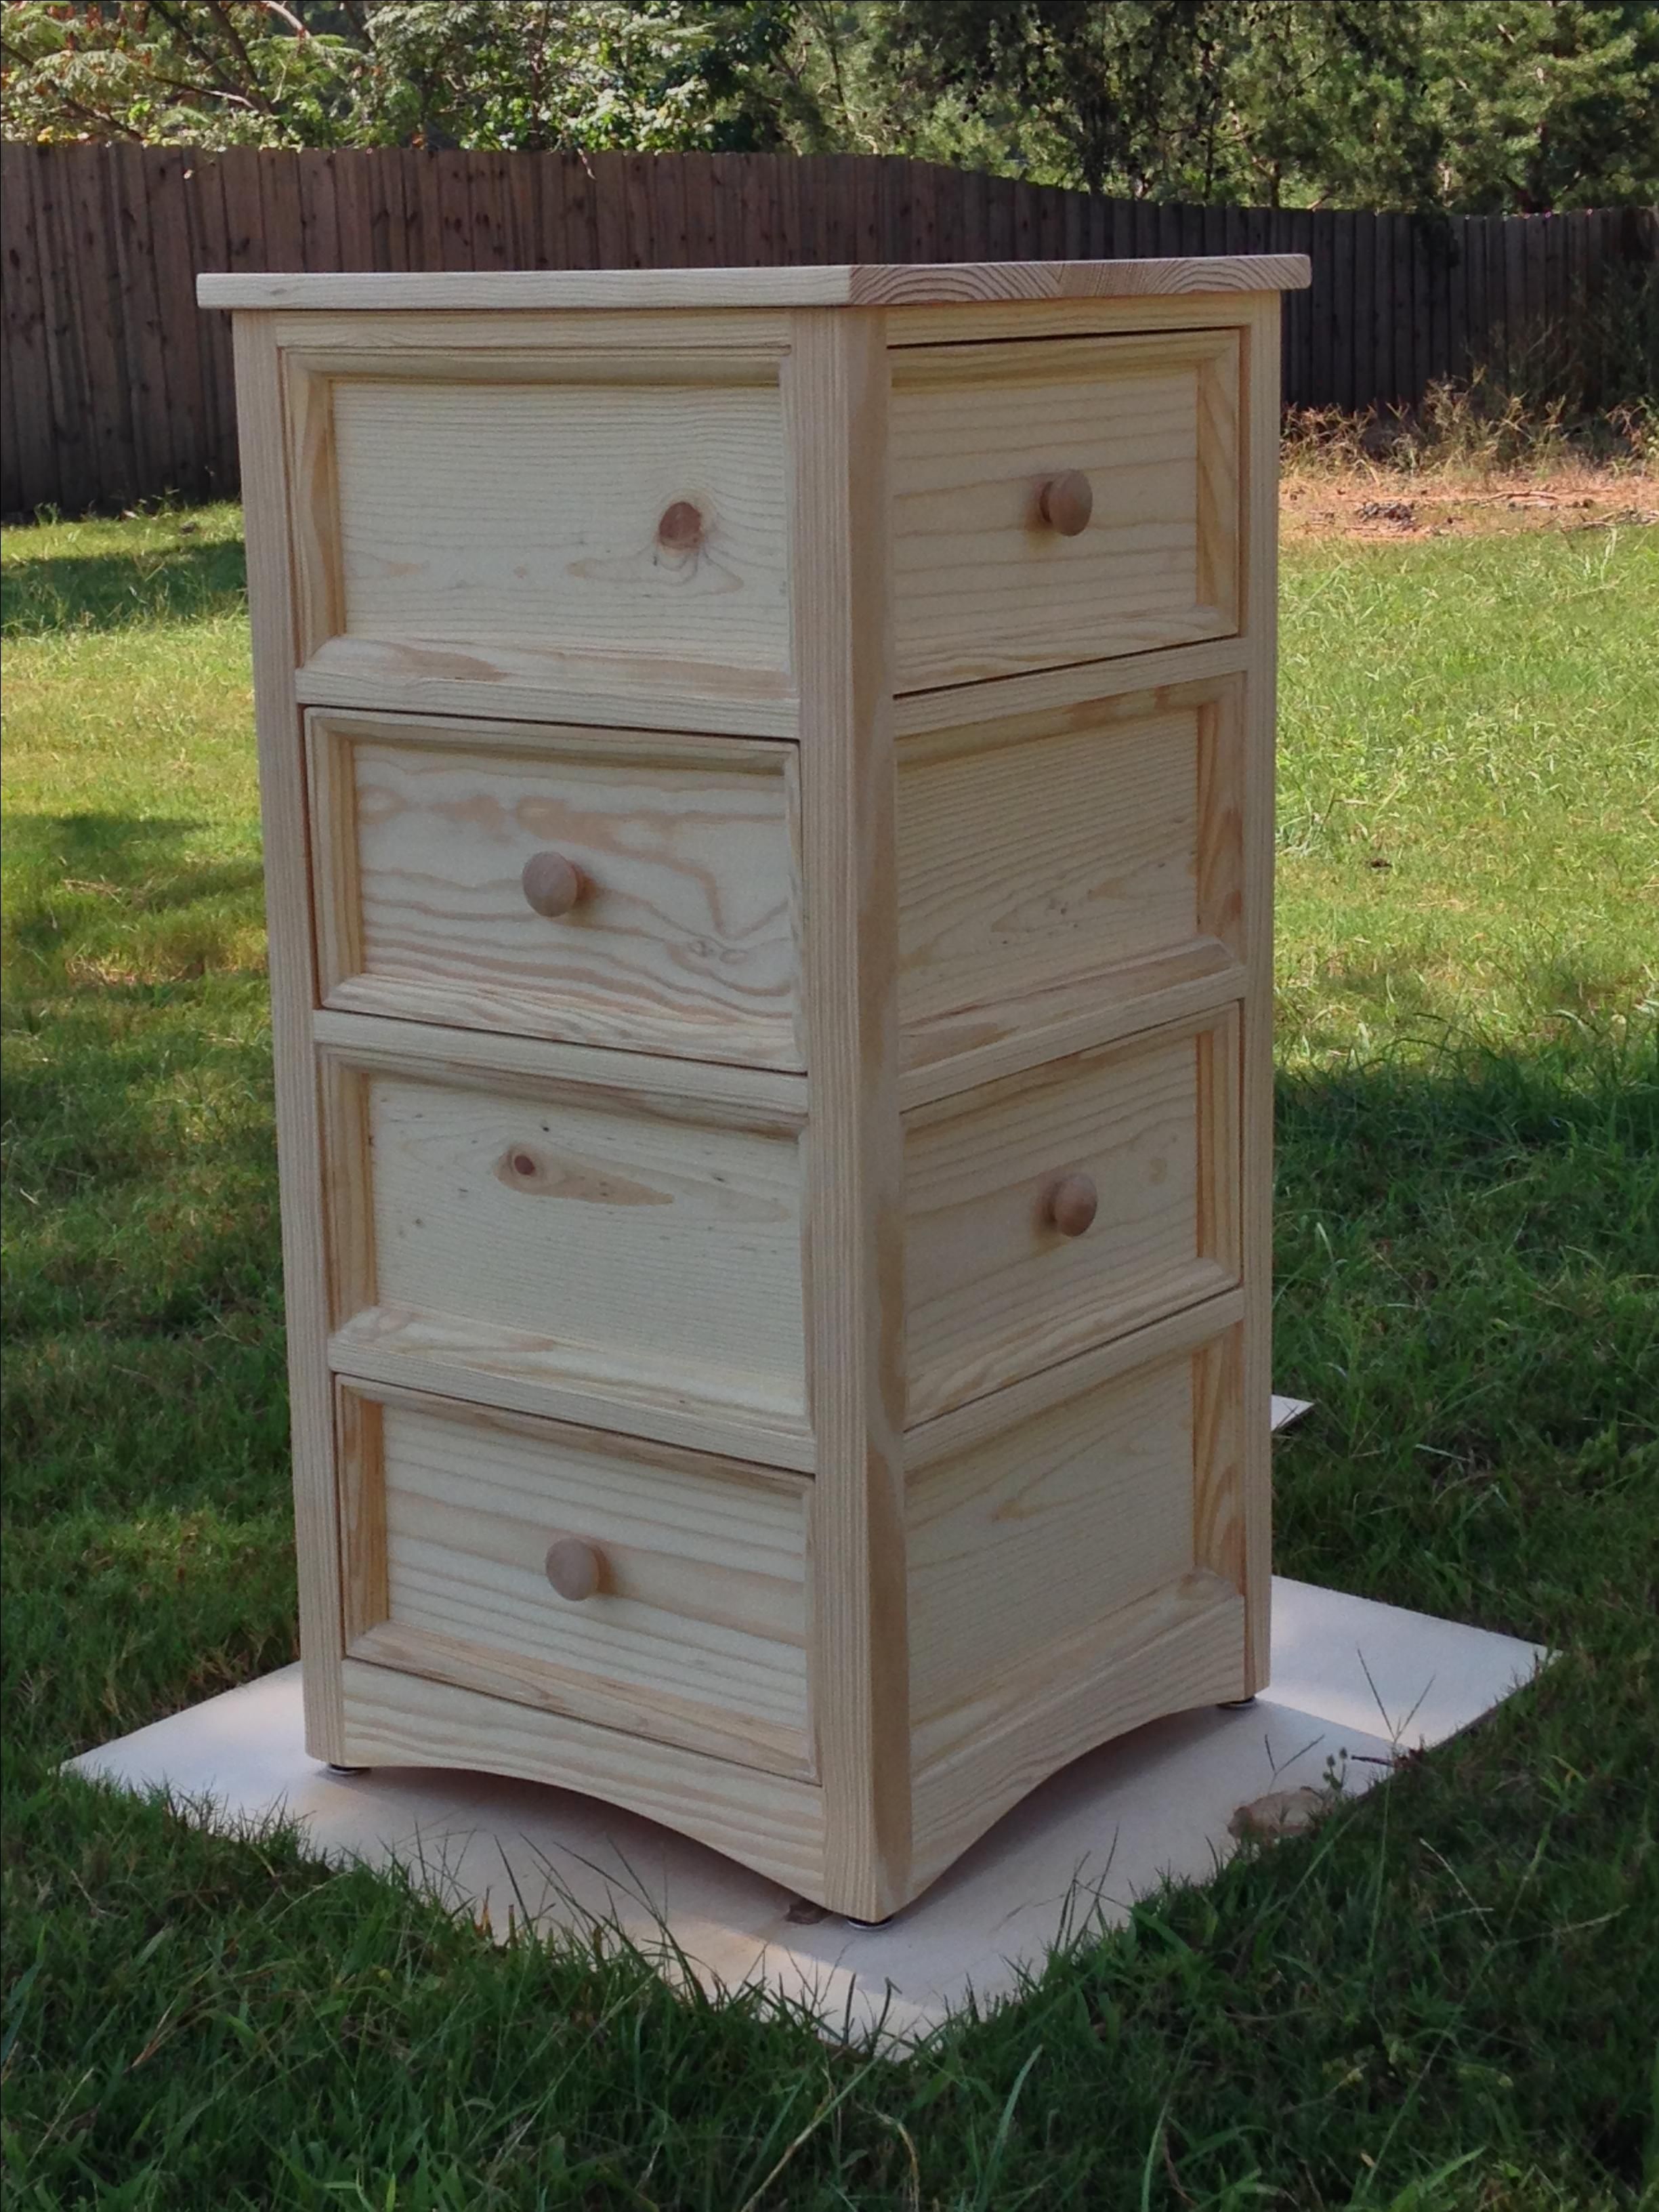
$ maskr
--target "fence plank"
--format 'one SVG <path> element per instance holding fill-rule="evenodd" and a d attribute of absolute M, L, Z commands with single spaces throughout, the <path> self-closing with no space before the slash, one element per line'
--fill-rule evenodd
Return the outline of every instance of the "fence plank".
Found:
<path fill-rule="evenodd" d="M 225 319 L 198 314 L 191 293 L 198 269 L 573 267 L 1149 255 L 1291 250 L 1310 254 L 1316 289 L 1285 300 L 1282 392 L 1288 404 L 1414 405 L 1431 379 L 1487 374 L 1501 386 L 1547 365 L 1593 404 L 1613 368 L 1600 338 L 1612 287 L 1627 283 L 1627 258 L 1652 252 L 1656 215 L 1427 218 L 1349 212 L 1188 208 L 1103 198 L 890 156 L 512 155 L 396 149 L 325 151 L 7 146 L 3 150 L 3 502 L 9 514 L 53 501 L 70 511 L 174 488 L 191 492 L 234 488 L 234 411 Z"/>
<path fill-rule="evenodd" d="M 67 207 L 71 221 L 74 254 L 79 267 L 79 296 L 84 361 L 88 368 L 88 401 L 96 465 L 95 497 L 124 504 L 142 495 L 142 480 L 137 465 L 131 393 L 124 379 L 100 373 L 100 365 L 120 360 L 125 347 L 118 276 L 109 246 L 109 179 L 104 147 L 94 145 L 74 149 L 77 158 L 67 166 Z M 191 198 L 205 203 L 204 191 Z"/>
<path fill-rule="evenodd" d="M 0 286 L 0 329 L 4 334 L 9 445 L 3 471 L 5 513 L 16 514 L 63 502 L 58 449 L 52 426 L 45 335 L 45 278 L 40 263 L 40 237 L 32 213 L 33 149 L 20 143 L 0 145 L 0 208 L 6 223 L 3 286 Z"/>
<path fill-rule="evenodd" d="M 171 461 L 169 486 L 187 497 L 201 497 L 208 488 L 207 459 L 203 441 L 206 408 L 204 389 L 204 355 L 198 331 L 186 202 L 191 185 L 183 174 L 190 157 L 167 149 L 149 179 L 155 292 L 167 402 L 167 441 Z"/>
<path fill-rule="evenodd" d="M 1504 220 L 1506 312 L 1505 317 L 1507 380 L 1512 386 L 1524 381 L 1528 370 L 1531 350 L 1526 279 L 1526 221 L 1520 216 Z"/>
<path fill-rule="evenodd" d="M 206 491 L 218 496 L 237 482 L 236 437 L 229 317 L 196 315 L 196 341 L 200 355 L 200 380 L 204 408 L 202 441 Z M 185 204 L 188 226 L 186 272 L 193 295 L 193 276 L 202 270 L 223 270 L 228 266 L 228 235 L 221 162 L 216 158 L 198 154 L 193 158 L 185 179 Z M 101 261 L 101 236 L 96 246 Z"/>
<path fill-rule="evenodd" d="M 155 283 L 144 152 L 136 145 L 106 148 L 112 198 L 117 213 L 115 241 L 122 325 L 125 344 L 125 370 L 131 385 L 136 459 L 143 491 L 155 493 L 167 489 L 167 402 L 158 302 Z"/>
<path fill-rule="evenodd" d="M 340 240 L 335 200 L 335 179 L 325 152 L 307 149 L 297 155 L 296 162 L 301 221 L 301 256 L 303 268 L 321 271 L 341 268 Z"/>
<path fill-rule="evenodd" d="M 1330 404 L 1334 397 L 1332 357 L 1333 234 L 1329 225 L 1310 222 L 1308 246 L 1311 272 L 1309 372 L 1310 386 L 1322 396 L 1320 404 Z"/>
<path fill-rule="evenodd" d="M 1356 258 L 1356 216 L 1348 211 L 1336 212 L 1330 227 L 1332 243 L 1332 388 L 1336 404 L 1346 413 L 1355 406 L 1358 299 Z"/>
<path fill-rule="evenodd" d="M 43 329 L 50 399 L 51 433 L 58 446 L 61 498 L 67 509 L 76 510 L 96 496 L 97 453 L 91 430 L 88 372 L 82 349 L 80 260 L 74 251 L 71 213 L 65 205 L 72 163 L 57 162 L 41 148 L 30 167 L 33 217 L 39 235 L 45 313 Z M 82 149 L 70 149 L 71 156 L 81 155 Z"/>

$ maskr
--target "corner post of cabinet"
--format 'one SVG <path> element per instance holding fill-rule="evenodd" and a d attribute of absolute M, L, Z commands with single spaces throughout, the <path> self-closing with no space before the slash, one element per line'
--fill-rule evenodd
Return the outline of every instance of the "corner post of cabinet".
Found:
<path fill-rule="evenodd" d="M 908 1899 L 910 1869 L 910 1764 L 903 1496 L 903 1270 L 902 1155 L 897 1091 L 896 916 L 887 471 L 888 362 L 884 313 L 877 309 L 832 308 L 794 311 L 784 380 L 789 471 L 793 662 L 799 694 L 810 1111 L 805 1260 L 809 1389 L 817 1446 L 810 1667 L 824 1807 L 825 1903 L 857 1919 L 880 1919 Z"/>
<path fill-rule="evenodd" d="M 289 442 L 275 315 L 240 310 L 233 321 L 249 596 L 252 614 L 253 693 L 260 774 L 290 1407 L 306 1741 L 311 1756 L 336 1765 L 346 1762 L 342 1673 L 343 1643 L 332 1408 L 326 1346 L 328 1308 L 324 1244 L 319 1091 L 313 1039 L 312 890 L 301 721 L 295 684 L 298 643 L 290 526 Z"/>
<path fill-rule="evenodd" d="M 1243 365 L 1243 619 L 1248 646 L 1243 740 L 1243 820 L 1244 904 L 1243 940 L 1248 979 L 1242 1023 L 1242 1259 L 1245 1299 L 1242 1345 L 1243 1555 L 1246 1632 L 1244 1695 L 1265 1686 L 1270 1672 L 1272 1498 L 1271 1456 L 1273 1060 L 1273 898 L 1275 851 L 1277 590 L 1281 294 L 1255 294 L 1248 305 Z"/>

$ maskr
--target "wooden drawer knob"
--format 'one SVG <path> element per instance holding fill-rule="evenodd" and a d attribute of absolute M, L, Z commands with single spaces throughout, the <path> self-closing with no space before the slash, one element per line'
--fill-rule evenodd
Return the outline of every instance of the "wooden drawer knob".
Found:
<path fill-rule="evenodd" d="M 545 1556 L 545 1571 L 549 1582 L 560 1596 L 572 1601 L 580 1601 L 592 1595 L 600 1586 L 602 1565 L 600 1554 L 592 1546 L 577 1538 L 560 1538 L 550 1545 Z"/>
<path fill-rule="evenodd" d="M 1084 1234 L 1095 1219 L 1098 1205 L 1097 1192 L 1093 1180 L 1085 1175 L 1077 1174 L 1062 1177 L 1053 1188 L 1048 1196 L 1048 1211 L 1052 1224 L 1064 1235 L 1072 1238 Z"/>
<path fill-rule="evenodd" d="M 1050 479 L 1043 487 L 1039 498 L 1040 511 L 1045 521 L 1058 533 L 1070 538 L 1078 535 L 1086 527 L 1091 517 L 1093 501 L 1092 489 L 1087 475 L 1073 470 Z"/>
<path fill-rule="evenodd" d="M 550 919 L 561 917 L 569 912 L 580 898 L 584 884 L 579 870 L 562 854 L 549 850 L 533 854 L 525 865 L 522 873 L 522 887 L 527 903 L 536 913 Z"/>

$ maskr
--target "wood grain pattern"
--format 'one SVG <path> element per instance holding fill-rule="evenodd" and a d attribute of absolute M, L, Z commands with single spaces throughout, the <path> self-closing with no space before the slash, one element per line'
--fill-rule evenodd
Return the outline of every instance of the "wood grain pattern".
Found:
<path fill-rule="evenodd" d="M 907 694 L 893 702 L 893 727 L 899 744 L 939 732 L 963 730 L 981 723 L 1000 723 L 1024 717 L 1091 710 L 1101 702 L 1121 695 L 1210 681 L 1240 672 L 1248 664 L 1249 648 L 1243 638 L 1230 637 L 991 680 L 959 689 Z"/>
<path fill-rule="evenodd" d="M 907 1491 L 913 1744 L 921 1762 L 953 1741 L 959 1709 L 1046 1651 L 1194 1567 L 1194 1366 L 1201 1355 L 1176 1353 L 1080 1394 L 910 1475 Z"/>
<path fill-rule="evenodd" d="M 461 716 L 490 714 L 532 721 L 707 732 L 718 735 L 793 739 L 799 731 L 799 705 L 787 672 L 738 668 L 640 653 L 611 656 L 547 648 L 533 641 L 444 642 L 340 636 L 324 643 L 294 678 L 295 696 L 305 705 Z"/>
<path fill-rule="evenodd" d="M 776 388 L 742 383 L 582 381 L 513 364 L 453 359 L 446 375 L 338 376 L 331 380 L 339 586 L 347 635 L 420 646 L 533 641 L 538 648 L 601 657 L 632 653 L 719 667 L 784 670 L 789 650 L 781 411 Z M 665 507 L 690 497 L 706 517 L 703 535 L 691 548 L 665 548 L 656 532 Z"/>
<path fill-rule="evenodd" d="M 904 1112 L 991 1081 L 1146 1030 L 1220 1008 L 1239 998 L 1244 969 L 1212 939 L 1201 939 L 1189 950 L 1126 963 L 1103 976 L 1086 975 L 1057 987 L 938 1017 L 904 1036 L 899 1092 Z"/>
<path fill-rule="evenodd" d="M 388 1618 L 390 1607 L 386 1551 L 386 1526 L 381 1401 L 338 1380 L 334 1385 L 337 1423 L 337 1479 L 340 1517 L 338 1541 L 342 1585 L 342 1629 L 346 1650 Z"/>
<path fill-rule="evenodd" d="M 806 1316 L 818 1468 L 814 1530 L 815 1603 L 811 1664 L 826 1816 L 825 1901 L 860 1918 L 882 1917 L 911 1894 L 901 1437 L 903 1425 L 902 1155 L 896 1093 L 896 906 L 893 840 L 894 773 L 889 710 L 890 603 L 885 560 L 887 356 L 878 317 L 804 313 L 795 319 L 785 388 L 790 451 L 795 664 L 801 687 L 803 848 L 808 921 L 805 951 L 813 1118 L 807 1146 Z"/>
<path fill-rule="evenodd" d="M 377 1572 L 386 1597 L 380 1618 L 365 1620 L 349 1642 L 349 1654 L 623 1730 L 790 1773 L 811 1771 L 805 1661 L 807 1482 L 559 1425 L 533 1423 L 395 1393 L 380 1406 L 378 1421 L 343 1435 L 343 1479 L 348 1495 L 365 1500 L 356 1516 L 366 1581 Z M 543 1564 L 550 1542 L 574 1535 L 594 1547 L 602 1562 L 600 1587 L 580 1606 L 561 1601 L 549 1587 Z M 363 1397 L 361 1388 L 342 1389 L 343 1406 Z"/>
<path fill-rule="evenodd" d="M 333 1403 L 325 1347 L 328 1306 L 317 1083 L 309 1035 L 314 988 L 310 922 L 312 899 L 300 722 L 292 690 L 296 641 L 280 358 L 264 319 L 244 315 L 234 329 L 251 605 L 257 610 L 252 633 L 253 688 L 260 773 L 298 1572 L 300 1634 L 307 1661 L 304 1681 L 306 1742 L 313 1756 L 334 1763 L 344 1760 L 340 1679 L 343 1605 L 333 1454 Z"/>
<path fill-rule="evenodd" d="M 1237 294 L 1221 290 L 1177 295 L 1126 295 L 1036 300 L 976 301 L 950 304 L 899 305 L 887 314 L 888 343 L 894 347 L 1076 337 L 1129 335 L 1137 332 L 1212 330 L 1239 326 L 1243 302 Z"/>
<path fill-rule="evenodd" d="M 465 1081 L 489 1075 L 515 1089 L 530 1085 L 538 1095 L 556 1093 L 668 1119 L 708 1120 L 755 1128 L 798 1128 L 807 1115 L 807 1084 L 800 1075 L 732 1064 L 684 1060 L 639 1052 L 628 1054 L 493 1031 L 471 1035 L 442 1027 L 320 1009 L 311 1018 L 314 1041 L 364 1069 L 415 1070 Z"/>
<path fill-rule="evenodd" d="M 442 1074 L 421 1067 L 356 1072 L 359 1101 L 330 1115 L 330 1186 L 368 1216 L 368 1232 L 335 1233 L 336 1252 L 372 1234 L 374 1308 L 364 1312 L 353 1301 L 362 1279 L 335 1267 L 334 1328 L 363 1348 L 398 1349 L 423 1361 L 558 1382 L 625 1400 L 634 1395 L 796 1422 L 805 1419 L 799 1139 L 788 1127 L 747 1128 L 651 1111 L 648 1102 L 618 1103 L 469 1070 Z"/>
<path fill-rule="evenodd" d="M 1049 1367 L 1036 1370 L 1018 1381 L 908 1428 L 904 1443 L 907 1482 L 938 1462 L 977 1450 L 979 1447 L 1100 1386 L 1173 1356 L 1194 1352 L 1238 1322 L 1243 1311 L 1243 1291 L 1237 1287 L 1202 1300 Z"/>
<path fill-rule="evenodd" d="M 1030 996 L 1094 976 L 1101 1001 L 1121 995 L 1117 971 L 1157 957 L 1237 956 L 1238 684 L 1228 680 L 1128 694 L 1064 710 L 908 739 L 899 751 L 900 1004 L 907 1066 L 940 1057 L 926 1034 L 928 1025 L 971 1009 L 1005 1028 L 1030 1021 Z M 973 1024 L 954 1022 L 952 1035 L 971 1033 Z"/>
<path fill-rule="evenodd" d="M 337 309 L 309 307 L 273 313 L 270 319 L 279 345 L 318 363 L 324 356 L 409 366 L 418 374 L 432 359 L 450 356 L 588 356 L 622 364 L 623 374 L 660 374 L 663 356 L 692 363 L 695 374 L 707 374 L 715 356 L 728 356 L 745 379 L 754 381 L 764 360 L 770 381 L 788 344 L 788 313 L 753 307 L 740 313 L 684 308 L 537 309 L 534 306 L 486 314 L 464 308 Z"/>
<path fill-rule="evenodd" d="M 293 568 L 300 659 L 305 661 L 348 624 L 340 546 L 338 488 L 332 386 L 326 374 L 309 368 L 290 351 L 282 354 L 284 399 L 289 430 L 293 538 Z"/>
<path fill-rule="evenodd" d="M 1197 720 L 1197 837 L 1194 854 L 1195 925 L 1199 933 L 1242 960 L 1245 951 L 1243 934 L 1244 888 L 1243 826 L 1245 685 L 1238 677 L 1222 679 L 1213 696 L 1199 705 Z"/>
<path fill-rule="evenodd" d="M 909 1420 L 915 1423 L 1233 1283 L 1238 1272 L 1226 1200 L 1213 1188 L 1234 1171 L 1232 1157 L 1214 1146 L 1212 1066 L 1225 1071 L 1234 1017 L 1221 1013 L 1132 1038 L 919 1109 L 906 1117 L 906 1254 Z M 1047 1218 L 1046 1197 L 1056 1176 L 1086 1172 L 1100 1192 L 1099 1216 L 1085 1237 L 1067 1239 Z"/>
<path fill-rule="evenodd" d="M 1061 1646 L 1044 1652 L 1024 1674 L 1006 1676 L 957 1711 L 951 1731 L 937 1730 L 938 1753 L 917 1768 L 915 1785 L 915 1881 L 919 1888 L 933 1879 L 1036 1785 L 1081 1753 L 1162 1715 L 1238 1696 L 1244 1607 L 1236 1590 L 1211 1575 L 1196 1573 L 1163 1588 Z"/>
<path fill-rule="evenodd" d="M 680 1370 L 641 1371 L 636 1364 L 617 1365 L 590 1346 L 571 1346 L 447 1316 L 380 1304 L 357 1313 L 328 1339 L 328 1357 L 336 1372 L 363 1383 L 416 1390 L 517 1414 L 624 1432 L 635 1437 L 810 1474 L 817 1458 L 812 1428 L 805 1414 L 779 1410 L 766 1398 L 746 1402 L 738 1395 L 745 1378 L 719 1375 L 712 1395 L 690 1384 Z"/>
<path fill-rule="evenodd" d="M 342 1666 L 345 1758 L 351 1764 L 483 1770 L 573 1789 L 636 1812 L 711 1846 L 791 1890 L 817 1897 L 824 1886 L 823 1793 L 814 1783 L 764 1771 L 680 1747 L 659 1743 L 479 1692 L 349 1658 Z"/>
<path fill-rule="evenodd" d="M 1246 1528 L 1247 1513 L 1243 1403 L 1243 1330 L 1236 1325 L 1195 1350 L 1191 1356 L 1193 1455 L 1193 1555 L 1195 1565 L 1231 1583 L 1243 1596 L 1249 1597 Z"/>
<path fill-rule="evenodd" d="M 198 303 L 204 308 L 378 308 L 424 309 L 889 307 L 907 304 L 1177 295 L 1191 292 L 1246 293 L 1302 288 L 1310 281 L 1305 256 L 1267 254 L 1067 262 L 850 264 L 808 267 L 492 271 L 203 274 L 198 280 Z"/>
<path fill-rule="evenodd" d="M 1227 331 L 896 350 L 892 406 L 895 686 L 901 693 L 967 683 L 1231 633 L 1236 629 L 1237 336 Z M 1038 507 L 1043 483 L 1059 469 L 1083 470 L 1094 486 L 1094 520 L 1080 536 L 1066 539 L 1042 524 Z"/>
<path fill-rule="evenodd" d="M 322 996 L 331 1007 L 621 1048 L 798 1068 L 805 1066 L 797 989 L 799 926 L 793 748 L 669 743 L 639 734 L 313 714 L 308 719 L 315 842 L 333 859 L 318 889 Z M 571 911 L 550 921 L 529 905 L 522 880 L 526 860 L 551 847 L 579 872 L 580 896 Z"/>

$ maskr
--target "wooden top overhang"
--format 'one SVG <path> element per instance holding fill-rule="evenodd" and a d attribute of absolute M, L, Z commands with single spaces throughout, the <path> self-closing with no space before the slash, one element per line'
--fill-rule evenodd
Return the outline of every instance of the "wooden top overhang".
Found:
<path fill-rule="evenodd" d="M 955 306 L 1004 301 L 1051 301 L 1179 295 L 1262 293 L 1305 289 L 1310 279 L 1309 259 L 1297 253 L 1161 258 L 588 270 L 205 273 L 198 277 L 198 303 L 205 309 L 416 310 L 857 307 Z"/>

